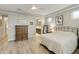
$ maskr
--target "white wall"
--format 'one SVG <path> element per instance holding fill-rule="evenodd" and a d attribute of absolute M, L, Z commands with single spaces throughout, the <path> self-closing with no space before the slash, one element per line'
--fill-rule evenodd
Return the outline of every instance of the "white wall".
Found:
<path fill-rule="evenodd" d="M 36 32 L 36 16 L 32 16 L 19 14 L 13 13 L 9 13 L 8 16 L 8 41 L 16 40 L 15 39 L 15 25 L 28 25 L 28 38 L 30 38 L 34 36 Z M 33 22 L 33 25 L 30 25 L 30 22 Z"/>
<path fill-rule="evenodd" d="M 58 11 L 54 13 L 52 13 L 48 15 L 46 15 L 45 20 L 46 20 L 45 24 L 50 25 L 52 23 L 55 23 L 55 17 L 58 15 L 63 15 L 63 25 L 66 26 L 79 27 L 79 19 L 75 20 L 75 18 L 73 21 L 73 14 L 72 13 L 77 10 L 79 10 L 79 5 L 74 5 L 76 6 L 69 7 Z M 52 22 L 50 23 L 49 21 L 48 23 L 48 18 L 51 17 L 52 18 Z"/>
<path fill-rule="evenodd" d="M 15 40 L 15 25 L 28 25 L 28 38 L 29 38 L 33 37 L 36 32 L 36 19 L 41 18 L 39 17 L 43 17 L 38 15 L 24 14 L 20 13 L 12 12 L 1 10 L 0 9 L 0 14 L 4 15 L 8 15 L 8 30 L 7 28 L 8 36 L 8 41 L 12 41 Z M 30 25 L 30 22 L 33 22 L 33 25 Z"/>

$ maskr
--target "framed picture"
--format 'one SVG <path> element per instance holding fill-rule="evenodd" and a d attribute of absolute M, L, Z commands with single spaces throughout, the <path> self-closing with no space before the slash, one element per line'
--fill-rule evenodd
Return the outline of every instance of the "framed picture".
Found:
<path fill-rule="evenodd" d="M 60 16 L 56 16 L 56 24 L 59 25 L 63 25 L 63 16 L 61 14 Z"/>
<path fill-rule="evenodd" d="M 33 25 L 33 22 L 30 22 L 30 25 Z"/>

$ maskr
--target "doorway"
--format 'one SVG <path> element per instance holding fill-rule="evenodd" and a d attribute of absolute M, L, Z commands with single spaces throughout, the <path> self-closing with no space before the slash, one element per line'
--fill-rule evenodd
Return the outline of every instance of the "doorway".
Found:
<path fill-rule="evenodd" d="M 40 19 L 37 19 L 36 22 L 36 32 L 37 34 L 41 34 L 41 29 L 42 31 L 41 27 L 41 23 L 42 24 Z"/>

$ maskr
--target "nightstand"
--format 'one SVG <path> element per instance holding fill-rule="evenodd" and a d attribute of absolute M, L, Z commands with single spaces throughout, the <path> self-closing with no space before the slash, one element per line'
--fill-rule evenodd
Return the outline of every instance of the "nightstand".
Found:
<path fill-rule="evenodd" d="M 53 29 L 48 29 L 48 33 L 52 33 L 56 30 Z"/>
<path fill-rule="evenodd" d="M 77 48 L 79 48 L 79 37 L 77 40 Z"/>

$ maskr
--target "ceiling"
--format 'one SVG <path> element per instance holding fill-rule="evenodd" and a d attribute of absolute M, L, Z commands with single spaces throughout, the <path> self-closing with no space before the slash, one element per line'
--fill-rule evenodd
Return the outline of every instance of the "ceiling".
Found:
<path fill-rule="evenodd" d="M 13 12 L 25 13 L 28 14 L 26 13 L 31 14 L 45 15 L 55 12 L 62 9 L 70 6 L 72 4 L 1 4 L 0 7 L 1 11 L 2 10 Z M 31 9 L 32 5 L 36 6 L 38 9 L 37 10 L 33 10 Z"/>

